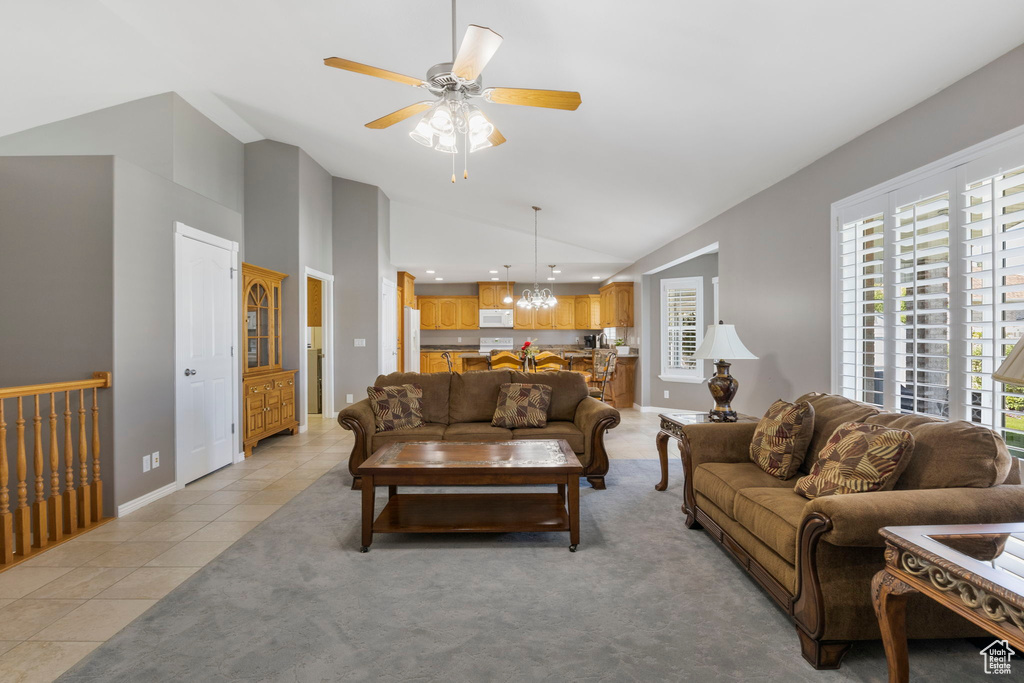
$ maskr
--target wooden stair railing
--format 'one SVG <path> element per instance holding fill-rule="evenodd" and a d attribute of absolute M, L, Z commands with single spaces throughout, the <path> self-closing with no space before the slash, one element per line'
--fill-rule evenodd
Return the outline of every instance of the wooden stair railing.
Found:
<path fill-rule="evenodd" d="M 98 389 L 111 387 L 111 372 L 98 372 L 89 380 L 0 388 L 0 572 L 56 544 L 65 541 L 105 521 L 102 508 L 103 493 L 101 477 Z M 17 500 L 14 512 L 10 510 L 8 427 L 5 415 L 11 415 L 15 426 L 15 467 Z M 30 507 L 28 498 L 25 402 L 32 401 L 32 429 L 33 499 Z M 61 470 L 58 430 L 57 396 L 63 392 L 63 434 L 64 470 Z M 48 458 L 44 460 L 43 425 L 46 395 L 49 395 L 48 436 Z M 87 426 L 87 400 L 91 398 L 91 427 L 92 481 L 89 481 L 89 438 Z M 73 428 L 72 409 L 77 392 L 77 430 Z M 76 457 L 73 448 L 76 431 L 78 447 L 77 462 L 78 480 L 75 484 Z M 45 490 L 45 467 L 49 465 L 49 497 Z M 4 413 L 7 399 L 15 406 L 14 412 Z M 61 491 L 62 472 L 65 487 Z M 41 408 L 40 396 L 45 399 Z"/>

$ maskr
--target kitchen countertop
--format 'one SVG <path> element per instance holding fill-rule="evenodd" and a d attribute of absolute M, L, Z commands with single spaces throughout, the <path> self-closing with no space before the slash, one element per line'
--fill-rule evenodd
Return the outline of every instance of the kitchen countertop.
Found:
<path fill-rule="evenodd" d="M 432 353 L 446 352 L 459 353 L 462 358 L 485 358 L 492 354 L 480 353 L 477 345 L 421 345 L 421 352 Z M 578 347 L 536 345 L 532 347 L 538 350 L 559 353 L 566 357 L 589 358 L 595 350 Z M 618 358 L 638 358 L 638 354 L 621 354 Z M 511 350 L 516 353 L 519 346 Z M 595 349 L 597 350 L 607 350 L 609 349 Z"/>

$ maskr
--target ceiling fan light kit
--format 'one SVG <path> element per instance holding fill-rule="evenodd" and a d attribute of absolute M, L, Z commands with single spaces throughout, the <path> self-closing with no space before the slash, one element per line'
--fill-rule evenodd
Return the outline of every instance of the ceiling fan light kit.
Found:
<path fill-rule="evenodd" d="M 455 0 L 452 4 L 452 39 L 453 61 L 436 64 L 427 71 L 426 79 L 420 79 L 336 57 L 324 59 L 325 65 L 353 72 L 385 79 L 428 90 L 437 100 L 413 104 L 366 124 L 369 128 L 384 129 L 425 111 L 409 135 L 416 143 L 453 156 L 452 182 L 455 182 L 454 157 L 459 151 L 459 136 L 467 159 L 464 179 L 468 176 L 468 153 L 503 144 L 507 140 L 479 108 L 468 101 L 473 98 L 481 98 L 491 103 L 574 110 L 581 104 L 579 92 L 508 88 L 482 88 L 481 72 L 500 46 L 504 38 L 488 28 L 470 24 L 456 53 L 456 39 Z"/>

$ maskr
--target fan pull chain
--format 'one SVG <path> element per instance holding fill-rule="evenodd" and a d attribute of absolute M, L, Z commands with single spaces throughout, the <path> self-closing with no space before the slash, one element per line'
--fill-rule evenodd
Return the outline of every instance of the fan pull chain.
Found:
<path fill-rule="evenodd" d="M 454 152 L 451 154 L 452 162 L 452 172 L 451 181 L 453 184 L 456 182 L 455 167 L 455 158 L 456 154 Z"/>
<path fill-rule="evenodd" d="M 468 156 L 469 152 L 468 145 L 468 123 L 467 126 L 467 130 L 464 134 L 464 179 L 468 179 Z"/>

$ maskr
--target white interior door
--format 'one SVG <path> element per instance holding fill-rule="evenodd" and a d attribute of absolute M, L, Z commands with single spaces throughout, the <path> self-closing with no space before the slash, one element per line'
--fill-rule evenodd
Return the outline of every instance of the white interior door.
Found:
<path fill-rule="evenodd" d="M 382 282 L 381 323 L 381 353 L 380 370 L 381 374 L 388 374 L 397 371 L 398 340 L 397 335 L 397 288 L 395 283 L 384 278 Z"/>
<path fill-rule="evenodd" d="M 234 377 L 235 284 L 233 278 L 234 253 L 229 249 L 178 234 L 176 255 L 176 406 L 177 442 L 176 453 L 177 483 L 183 485 L 231 463 L 233 459 Z"/>

